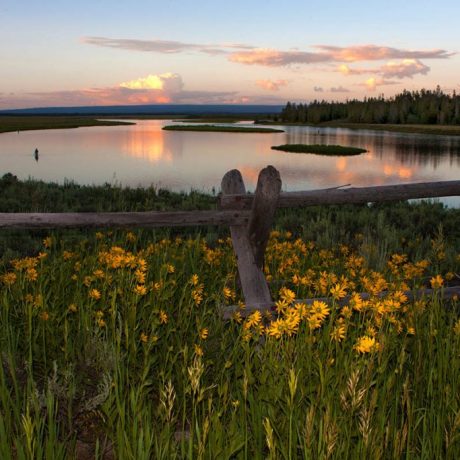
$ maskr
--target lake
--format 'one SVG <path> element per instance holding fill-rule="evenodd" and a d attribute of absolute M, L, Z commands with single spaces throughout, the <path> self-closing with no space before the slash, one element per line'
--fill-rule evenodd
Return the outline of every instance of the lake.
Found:
<path fill-rule="evenodd" d="M 401 133 L 335 128 L 317 128 L 302 126 L 282 126 L 286 133 L 232 133 L 163 131 L 161 127 L 172 122 L 165 120 L 138 120 L 135 125 L 35 131 L 0 134 L 0 174 L 10 172 L 22 179 L 33 178 L 62 183 L 69 180 L 82 184 L 102 184 L 107 183 L 134 186 L 156 186 L 176 191 L 196 189 L 208 192 L 219 190 L 222 177 L 228 170 L 236 168 L 241 171 L 248 190 L 254 190 L 259 170 L 270 164 L 280 170 L 284 191 L 307 190 L 344 185 L 363 186 L 460 179 L 460 137 Z M 336 144 L 366 148 L 368 152 L 358 156 L 347 157 L 289 153 L 271 150 L 271 146 L 288 143 Z M 460 205 L 459 197 L 443 200 L 449 204 Z M 34 157 L 35 148 L 39 149 L 38 162 Z"/>

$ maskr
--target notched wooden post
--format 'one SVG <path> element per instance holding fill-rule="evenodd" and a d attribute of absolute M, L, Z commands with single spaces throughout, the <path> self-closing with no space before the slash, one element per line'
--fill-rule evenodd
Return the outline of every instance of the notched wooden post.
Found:
<path fill-rule="evenodd" d="M 255 262 L 260 269 L 263 269 L 265 252 L 274 218 L 282 183 L 279 172 L 274 167 L 269 165 L 260 172 L 252 206 L 252 210 L 248 228 L 249 238 L 254 252 Z"/>
<path fill-rule="evenodd" d="M 262 270 L 256 263 L 253 248 L 249 238 L 248 229 L 247 225 L 231 225 L 230 229 L 234 250 L 237 258 L 238 270 L 245 302 L 248 310 L 269 308 L 272 303 L 268 286 Z M 222 180 L 221 188 L 223 194 L 245 194 L 246 190 L 244 184 L 241 174 L 238 170 L 231 170 L 225 174 Z"/>

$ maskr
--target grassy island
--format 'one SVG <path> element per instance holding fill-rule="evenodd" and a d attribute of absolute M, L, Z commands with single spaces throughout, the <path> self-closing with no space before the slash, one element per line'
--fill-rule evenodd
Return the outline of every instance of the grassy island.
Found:
<path fill-rule="evenodd" d="M 180 131 L 188 131 L 211 132 L 228 132 L 251 133 L 279 133 L 284 132 L 283 130 L 270 128 L 249 128 L 233 126 L 226 126 L 204 125 L 168 125 L 164 127 L 163 126 L 163 130 Z"/>
<path fill-rule="evenodd" d="M 62 129 L 97 126 L 111 126 L 136 124 L 133 122 L 117 121 L 96 119 L 92 117 L 76 116 L 0 116 L 0 133 L 7 132 L 33 130 L 56 129 Z"/>
<path fill-rule="evenodd" d="M 284 151 L 288 152 L 301 153 L 310 153 L 324 155 L 342 155 L 346 156 L 353 155 L 358 155 L 367 152 L 367 150 L 361 148 L 351 147 L 347 147 L 338 145 L 298 144 L 283 144 L 285 145 L 273 146 L 272 145 L 272 149 Z"/>

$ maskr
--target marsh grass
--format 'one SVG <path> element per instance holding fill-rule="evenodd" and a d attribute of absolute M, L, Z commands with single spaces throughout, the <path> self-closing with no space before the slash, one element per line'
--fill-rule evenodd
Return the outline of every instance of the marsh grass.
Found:
<path fill-rule="evenodd" d="M 146 231 L 60 232 L 33 236 L 37 250 L 14 261 L 5 259 L 0 270 L 0 458 L 59 459 L 80 458 L 157 459 L 191 458 L 282 459 L 455 458 L 460 448 L 460 328 L 458 300 L 441 302 L 441 287 L 458 279 L 460 261 L 458 211 L 427 203 L 416 205 L 329 208 L 280 212 L 268 246 L 266 270 L 279 315 L 221 321 L 220 306 L 241 302 L 236 279 L 236 263 L 227 233 L 166 233 Z M 439 286 L 434 296 L 411 304 L 396 293 L 380 303 L 375 296 L 366 304 L 357 300 L 342 309 L 335 300 L 328 312 L 321 304 L 314 310 L 293 308 L 293 298 L 330 296 L 334 300 L 346 292 L 412 289 L 429 285 Z M 412 233 L 415 224 L 421 232 Z"/>

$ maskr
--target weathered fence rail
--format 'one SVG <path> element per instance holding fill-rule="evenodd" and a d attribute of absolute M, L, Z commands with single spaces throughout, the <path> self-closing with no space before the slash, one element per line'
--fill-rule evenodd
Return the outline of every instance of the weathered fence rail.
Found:
<path fill-rule="evenodd" d="M 32 229 L 49 228 L 68 228 L 85 227 L 90 228 L 113 227 L 123 228 L 132 227 L 163 227 L 186 226 L 215 225 L 245 225 L 249 222 L 250 212 L 242 210 L 208 210 L 204 211 L 144 212 L 93 212 L 71 213 L 0 213 L 0 228 L 28 228 Z"/>
<path fill-rule="evenodd" d="M 324 205 L 345 204 L 356 204 L 372 202 L 381 202 L 422 198 L 431 198 L 449 196 L 456 196 L 460 195 L 460 180 L 456 181 L 431 182 L 382 186 L 353 188 L 355 187 L 345 188 L 337 187 L 328 189 L 308 191 L 290 192 L 281 193 L 276 207 L 290 207 Z M 252 195 L 236 194 L 229 194 L 221 196 L 220 205 L 222 209 L 250 209 L 254 198 Z"/>
<path fill-rule="evenodd" d="M 167 227 L 213 225 L 229 226 L 236 256 L 241 287 L 246 304 L 246 313 L 256 309 L 270 309 L 274 306 L 268 285 L 263 272 L 264 256 L 275 213 L 277 207 L 293 207 L 355 203 L 379 202 L 423 198 L 430 198 L 448 196 L 460 196 L 460 180 L 456 181 L 434 182 L 358 188 L 347 188 L 339 187 L 322 190 L 281 193 L 281 179 L 278 171 L 269 165 L 260 172 L 255 194 L 246 194 L 243 178 L 238 170 L 229 171 L 222 180 L 222 195 L 219 201 L 219 209 L 206 211 L 146 212 L 58 213 L 0 213 L 0 228 L 28 228 L 32 229 L 51 228 L 70 228 L 83 227 L 88 228 L 117 227 L 121 228 L 144 227 Z M 460 287 L 444 289 L 444 296 L 460 295 Z M 408 297 L 417 295 L 408 291 Z M 232 307 L 223 314 L 228 315 Z"/>

